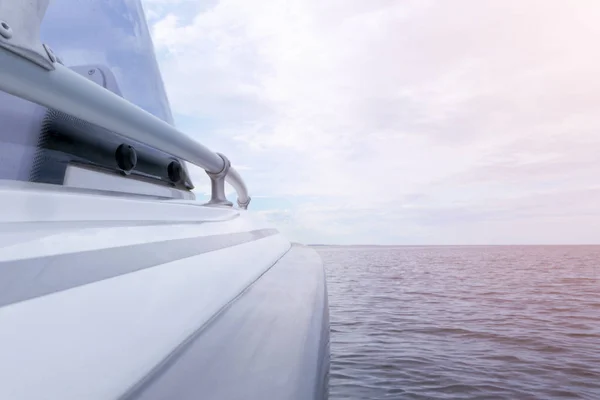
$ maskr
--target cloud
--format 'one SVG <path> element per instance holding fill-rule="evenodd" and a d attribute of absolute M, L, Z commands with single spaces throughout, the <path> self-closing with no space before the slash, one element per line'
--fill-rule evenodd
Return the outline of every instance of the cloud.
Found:
<path fill-rule="evenodd" d="M 227 154 L 234 164 L 251 167 L 243 173 L 260 209 L 261 195 L 274 199 L 263 212 L 297 241 L 339 243 L 475 243 L 484 238 L 491 243 L 554 242 L 577 240 L 598 242 L 596 233 L 577 224 L 597 222 L 592 208 L 578 197 L 596 198 L 594 186 L 599 173 L 597 132 L 600 128 L 600 77 L 600 54 L 593 49 L 600 32 L 600 5 L 594 1 L 455 1 L 268 0 L 257 2 L 226 0 L 207 2 L 145 0 L 144 5 L 150 16 L 153 37 L 170 100 L 179 126 L 210 147 Z M 555 236 L 548 235 L 549 220 L 561 225 Z M 572 203 L 567 216 L 564 212 L 566 199 Z M 510 228 L 520 233 L 510 237 Z"/>

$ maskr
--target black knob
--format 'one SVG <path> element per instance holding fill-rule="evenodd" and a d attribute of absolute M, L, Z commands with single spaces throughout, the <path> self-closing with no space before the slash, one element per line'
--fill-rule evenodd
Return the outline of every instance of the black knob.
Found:
<path fill-rule="evenodd" d="M 137 162 L 137 154 L 135 150 L 132 146 L 125 144 L 121 144 L 117 149 L 115 153 L 116 161 L 118 166 L 123 172 L 128 173 L 136 166 Z"/>
<path fill-rule="evenodd" d="M 172 161 L 168 166 L 168 176 L 170 180 L 174 183 L 177 183 L 181 182 L 183 175 L 183 169 L 181 164 L 177 161 Z"/>

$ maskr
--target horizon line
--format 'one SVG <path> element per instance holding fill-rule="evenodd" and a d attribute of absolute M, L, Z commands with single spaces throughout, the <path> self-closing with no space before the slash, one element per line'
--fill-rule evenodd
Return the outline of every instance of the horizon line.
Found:
<path fill-rule="evenodd" d="M 309 247 L 357 247 L 361 246 L 366 247 L 455 247 L 459 246 L 468 247 L 481 247 L 488 246 L 486 247 L 495 246 L 499 247 L 520 246 L 570 246 L 600 246 L 600 243 L 583 243 L 579 244 L 305 244 Z"/>

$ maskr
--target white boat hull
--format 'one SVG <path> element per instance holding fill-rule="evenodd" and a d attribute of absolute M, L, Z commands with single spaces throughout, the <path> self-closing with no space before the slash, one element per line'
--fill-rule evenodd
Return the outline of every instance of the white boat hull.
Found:
<path fill-rule="evenodd" d="M 328 327 L 327 304 L 323 270 L 320 259 L 313 250 L 291 244 L 274 229 L 243 211 L 169 200 L 164 201 L 105 196 L 72 189 L 55 190 L 46 185 L 10 183 L 1 190 L 0 233 L 4 238 L 0 253 L 0 398 L 12 399 L 203 398 L 268 398 L 303 399 L 324 397 L 328 364 Z"/>

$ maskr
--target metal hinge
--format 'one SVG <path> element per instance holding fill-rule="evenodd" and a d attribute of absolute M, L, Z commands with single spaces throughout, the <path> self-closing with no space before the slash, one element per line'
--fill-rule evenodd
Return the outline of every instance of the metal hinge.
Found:
<path fill-rule="evenodd" d="M 54 70 L 54 63 L 59 61 L 50 48 L 42 43 L 40 37 L 40 27 L 50 0 L 0 0 L 0 47 L 4 48 L 15 54 L 20 56 L 48 70 Z"/>

